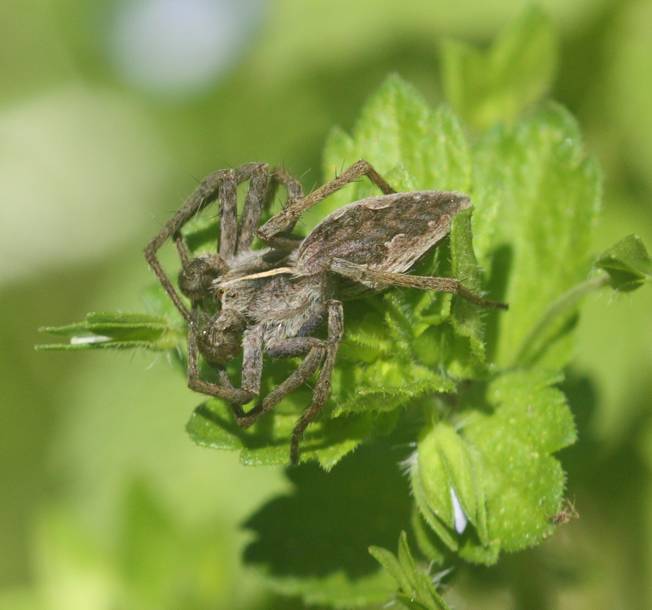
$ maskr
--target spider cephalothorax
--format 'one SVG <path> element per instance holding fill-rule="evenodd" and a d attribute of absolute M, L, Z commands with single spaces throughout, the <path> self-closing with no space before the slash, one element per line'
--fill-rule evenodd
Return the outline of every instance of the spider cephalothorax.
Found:
<path fill-rule="evenodd" d="M 228 268 L 219 255 L 204 255 L 192 259 L 186 262 L 182 267 L 178 280 L 179 288 L 181 292 L 193 302 L 197 302 L 210 297 L 214 281 L 228 271 Z"/>
<path fill-rule="evenodd" d="M 318 372 L 312 402 L 297 422 L 292 436 L 291 461 L 298 463 L 300 439 L 309 423 L 317 416 L 328 398 L 332 371 L 343 332 L 343 301 L 369 290 L 382 290 L 391 286 L 451 292 L 482 306 L 507 307 L 472 293 L 455 278 L 421 277 L 405 273 L 449 232 L 453 216 L 471 205 L 467 196 L 457 193 L 434 191 L 396 193 L 367 161 L 359 161 L 333 180 L 304 197 L 300 184 L 283 170 L 260 163 L 251 163 L 232 170 L 222 170 L 208 176 L 146 248 L 146 257 L 173 302 L 188 324 L 188 382 L 191 389 L 229 401 L 239 426 L 247 427 Z M 365 175 L 385 194 L 354 202 L 334 211 L 303 239 L 287 237 L 302 213 L 337 190 Z M 220 204 L 220 234 L 217 252 L 192 259 L 180 230 L 199 211 L 216 199 Z M 303 361 L 287 378 L 264 397 L 259 396 L 264 358 L 282 358 L 303 355 Z M 189 307 L 163 271 L 155 253 L 168 238 L 174 239 L 182 264 L 178 288 L 190 301 Z M 285 186 L 289 197 L 284 209 L 259 227 L 263 212 L 279 183 Z M 242 353 L 241 387 L 232 385 L 224 366 Z M 207 382 L 199 376 L 198 353 L 217 370 L 218 383 Z M 237 185 L 249 180 L 249 188 L 239 222 L 237 216 Z M 251 249 L 255 235 L 268 246 L 261 249 Z M 241 406 L 257 398 L 256 405 L 246 413 Z M 326 339 L 314 336 L 325 321 Z"/>

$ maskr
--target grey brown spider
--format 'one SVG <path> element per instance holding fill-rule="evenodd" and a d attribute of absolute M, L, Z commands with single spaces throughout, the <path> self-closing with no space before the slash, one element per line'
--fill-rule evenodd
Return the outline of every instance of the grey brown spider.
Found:
<path fill-rule="evenodd" d="M 175 306 L 188 324 L 188 385 L 193 390 L 228 401 L 239 426 L 247 428 L 319 371 L 311 403 L 297 421 L 291 439 L 291 463 L 299 463 L 299 443 L 307 426 L 317 417 L 329 396 L 332 373 L 343 332 L 343 300 L 393 286 L 450 292 L 481 306 L 506 308 L 505 304 L 488 300 L 467 289 L 455 278 L 413 276 L 405 273 L 449 232 L 453 216 L 470 205 L 469 197 L 455 192 L 427 191 L 397 193 L 365 160 L 358 161 L 339 176 L 305 196 L 299 182 L 283 170 L 263 163 L 248 163 L 237 168 L 217 171 L 207 176 L 146 248 L 145 257 Z M 354 202 L 331 213 L 302 240 L 289 235 L 302 213 L 339 189 L 365 176 L 384 193 Z M 193 257 L 180 230 L 196 214 L 216 199 L 219 203 L 220 234 L 216 252 Z M 272 358 L 305 357 L 299 366 L 264 398 L 259 397 L 264 356 Z M 172 237 L 183 265 L 179 278 L 179 293 L 164 271 L 155 253 Z M 263 213 L 280 184 L 288 191 L 284 209 L 259 227 Z M 242 354 L 241 387 L 234 387 L 225 371 L 225 364 Z M 217 383 L 205 381 L 199 375 L 198 353 L 217 370 Z M 237 186 L 248 181 L 249 185 L 240 219 L 237 213 Z M 314 336 L 325 320 L 327 339 Z M 251 247 L 256 236 L 267 246 L 258 250 Z M 242 406 L 256 398 L 256 406 L 245 412 Z"/>

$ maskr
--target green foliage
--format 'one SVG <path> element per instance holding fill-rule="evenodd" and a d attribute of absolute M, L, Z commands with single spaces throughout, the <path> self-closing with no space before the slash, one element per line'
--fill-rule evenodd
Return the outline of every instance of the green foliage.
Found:
<path fill-rule="evenodd" d="M 509 313 L 487 311 L 450 295 L 394 289 L 345 304 L 345 333 L 328 405 L 320 420 L 308 428 L 302 446 L 301 462 L 318 462 L 287 472 L 293 490 L 261 507 L 245 525 L 255 534 L 244 558 L 263 572 L 273 590 L 314 603 L 346 608 L 383 603 L 398 584 L 397 600 L 406 608 L 448 608 L 426 572 L 418 568 L 402 532 L 397 556 L 373 545 L 369 551 L 386 570 L 379 570 L 363 550 L 371 544 L 389 545 L 403 529 L 411 528 L 422 556 L 439 564 L 455 558 L 491 566 L 503 552 L 515 552 L 538 544 L 554 531 L 564 498 L 566 476 L 555 454 L 575 441 L 575 423 L 559 384 L 570 358 L 578 307 L 584 295 L 608 285 L 621 292 L 635 289 L 652 278 L 650 258 L 638 237 L 627 237 L 591 262 L 592 234 L 601 199 L 600 173 L 595 161 L 586 155 L 577 123 L 563 107 L 541 98 L 553 80 L 557 41 L 548 19 L 533 9 L 509 27 L 484 54 L 457 43 L 445 43 L 442 54 L 444 88 L 450 104 L 432 108 L 412 86 L 391 75 L 364 106 L 350 134 L 338 127 L 329 134 L 322 159 L 326 181 L 360 158 L 368 159 L 396 190 L 455 190 L 471 194 L 473 208 L 455 216 L 449 236 L 414 268 L 415 273 L 459 278 L 468 288 L 509 303 Z M 312 397 L 308 386 L 292 394 L 246 432 L 238 427 L 227 404 L 215 399 L 204 401 L 191 416 L 186 429 L 195 444 L 238 452 L 246 465 L 287 465 L 291 430 Z M 41 346 L 45 349 L 144 348 L 183 350 L 183 330 L 170 314 L 160 315 L 90 314 L 84 323 L 44 330 L 71 339 L 71 343 Z M 299 227 L 306 232 L 333 209 L 376 192 L 366 180 L 346 187 L 306 214 Z M 216 226 L 212 221 L 193 225 L 187 241 L 195 252 L 212 242 Z M 286 378 L 296 362 L 266 363 L 263 394 Z M 237 361 L 228 371 L 235 378 L 239 370 Z"/>
<path fill-rule="evenodd" d="M 179 519 L 143 481 L 135 480 L 128 485 L 118 503 L 117 521 L 108 538 L 95 536 L 83 518 L 75 517 L 69 507 L 57 505 L 39 516 L 34 544 L 39 550 L 40 563 L 34 566 L 34 577 L 37 584 L 36 593 L 25 598 L 25 608 L 47 608 L 51 610 L 81 610 L 89 604 L 96 609 L 125 609 L 135 607 L 145 610 L 170 610 L 182 607 L 186 610 L 200 610 L 223 603 L 220 607 L 246 607 L 234 603 L 230 580 L 232 575 L 224 571 L 224 560 L 234 544 L 232 533 L 214 521 L 191 526 Z M 17 604 L 5 606 L 14 609 L 23 607 Z"/>
<path fill-rule="evenodd" d="M 135 313 L 110 312 L 112 313 L 88 313 L 84 321 L 63 326 L 41 328 L 40 332 L 66 338 L 69 342 L 38 345 L 36 349 L 61 351 L 103 349 L 127 349 L 140 348 L 157 351 L 173 350 L 183 338 L 182 329 L 172 324 L 167 317 Z"/>
<path fill-rule="evenodd" d="M 514 122 L 525 108 L 538 101 L 549 89 L 555 73 L 558 43 L 555 30 L 549 18 L 538 8 L 532 7 L 506 28 L 486 51 L 480 51 L 466 44 L 456 41 L 446 41 L 442 46 L 442 79 L 445 94 L 454 109 L 475 129 L 484 129 L 500 122 Z"/>
<path fill-rule="evenodd" d="M 385 549 L 375 546 L 369 548 L 370 553 L 385 569 L 394 579 L 398 586 L 399 592 L 396 597 L 401 607 L 411 610 L 451 610 L 438 592 L 429 573 L 423 569 L 418 567 L 410 550 L 407 539 L 406 533 L 402 531 L 399 538 L 398 555 L 396 556 Z"/>
<path fill-rule="evenodd" d="M 642 240 L 637 235 L 629 235 L 601 254 L 595 263 L 596 267 L 605 271 L 608 275 L 610 287 L 622 292 L 627 292 L 637 289 L 645 283 L 652 281 L 652 261 Z"/>
<path fill-rule="evenodd" d="M 122 519 L 117 532 L 119 538 L 118 551 L 115 560 L 115 568 L 120 578 L 125 607 L 138 599 L 138 608 L 151 609 L 171 608 L 179 605 L 190 610 L 199 610 L 224 595 L 227 584 L 226 575 L 219 573 L 225 551 L 224 542 L 218 542 L 221 535 L 213 525 L 189 528 L 180 522 L 143 482 L 135 481 L 126 491 L 122 509 Z"/>
<path fill-rule="evenodd" d="M 561 381 L 556 374 L 539 370 L 506 373 L 494 379 L 482 389 L 462 398 L 463 416 L 458 419 L 456 428 L 447 423 L 438 422 L 425 429 L 413 457 L 409 460 L 412 489 L 421 515 L 448 548 L 471 562 L 494 563 L 500 550 L 517 551 L 536 544 L 553 531 L 553 516 L 559 511 L 563 495 L 565 478 L 560 463 L 550 455 L 575 441 L 574 423 L 563 394 L 552 385 Z"/>
<path fill-rule="evenodd" d="M 328 469 L 371 434 L 388 432 L 396 420 L 395 416 L 378 417 L 374 411 L 387 413 L 434 392 L 453 392 L 458 378 L 481 375 L 485 368 L 483 312 L 471 304 L 454 302 L 449 295 L 402 291 L 393 291 L 381 297 L 376 296 L 348 304 L 345 311 L 345 336 L 340 352 L 341 366 L 335 371 L 330 403 L 331 417 L 308 428 L 302 460 L 316 459 Z M 470 153 L 459 121 L 444 107 L 434 112 L 412 87 L 394 75 L 388 79 L 365 107 L 351 137 L 335 129 L 326 146 L 324 163 L 328 179 L 338 170 L 364 156 L 399 189 L 434 189 L 443 183 L 448 189 L 467 190 L 470 185 Z M 310 401 L 309 393 L 298 393 L 281 402 L 272 423 L 262 421 L 250 432 L 242 432 L 234 424 L 225 407 L 213 400 L 200 407 L 188 424 L 191 436 L 198 444 L 229 449 L 242 448 L 241 461 L 250 464 L 287 463 L 289 436 L 294 420 Z M 473 252 L 470 213 L 462 213 L 455 218 L 449 243 L 421 264 L 420 273 L 459 276 L 474 291 L 482 288 L 482 275 Z M 305 225 L 313 224 L 335 207 L 374 192 L 371 185 L 361 181 L 341 191 L 309 213 Z M 262 382 L 282 381 L 273 372 Z M 201 240 L 195 240 L 192 244 L 201 247 Z"/>
<path fill-rule="evenodd" d="M 585 157 L 580 135 L 574 119 L 558 105 L 545 104 L 542 108 L 510 128 L 497 127 L 481 138 L 476 148 L 473 198 L 476 208 L 473 227 L 479 261 L 492 271 L 492 280 L 504 287 L 504 298 L 510 305 L 509 316 L 502 317 L 494 351 L 497 363 L 505 365 L 513 364 L 518 349 L 529 330 L 551 301 L 585 277 L 590 265 L 590 251 L 592 231 L 601 196 L 599 172 L 594 161 Z M 549 368 L 565 366 L 570 354 L 570 334 L 563 330 L 541 356 L 540 364 Z"/>
<path fill-rule="evenodd" d="M 191 439 L 199 445 L 217 449 L 240 450 L 240 461 L 247 465 L 276 465 L 287 464 L 290 448 L 290 437 L 297 418 L 296 414 L 278 413 L 275 417 L 262 419 L 248 430 L 243 430 L 237 426 L 228 406 L 217 400 L 209 400 L 195 410 L 186 427 Z M 325 470 L 330 470 L 341 458 L 375 433 L 381 434 L 396 423 L 394 414 L 377 414 L 369 412 L 322 420 L 309 427 L 304 436 L 300 458 L 301 462 L 317 460 Z M 302 392 L 306 405 L 311 397 Z"/>
<path fill-rule="evenodd" d="M 582 299 L 588 294 L 605 286 L 609 286 L 617 292 L 632 292 L 650 280 L 651 261 L 643 242 L 636 235 L 631 235 L 618 242 L 599 256 L 593 266 L 599 273 L 591 273 L 586 280 L 577 284 L 556 298 L 547 308 L 522 341 L 514 361 L 522 363 L 531 363 L 559 336 L 563 321 L 572 317 Z"/>
<path fill-rule="evenodd" d="M 394 543 L 404 522 L 410 518 L 411 502 L 407 481 L 396 467 L 396 452 L 380 442 L 359 448 L 355 455 L 346 457 L 332 472 L 327 473 L 312 464 L 301 468 L 288 470 L 287 476 L 292 486 L 290 490 L 261 507 L 248 520 L 244 526 L 255 535 L 244 553 L 246 562 L 261 569 L 274 589 L 287 595 L 302 595 L 307 603 L 329 604 L 341 608 L 364 607 L 385 602 L 393 590 L 392 579 L 377 566 L 365 549 L 372 544 L 390 545 Z"/>
<path fill-rule="evenodd" d="M 602 139 L 610 138 L 617 142 L 615 149 L 626 157 L 626 163 L 619 157 L 614 164 L 614 178 L 619 178 L 621 187 L 625 192 L 634 174 L 636 182 L 648 190 L 641 190 L 638 185 L 631 190 L 639 199 L 638 203 L 649 219 L 650 207 L 650 189 L 652 178 L 649 169 L 652 162 L 652 115 L 649 101 L 652 94 L 652 84 L 647 77 L 652 44 L 648 26 L 652 17 L 652 4 L 644 0 L 639 0 L 621 6 L 614 19 L 609 20 L 609 39 L 617 42 L 606 55 L 606 82 L 602 83 L 602 89 L 591 94 L 596 98 L 593 111 L 597 114 L 594 121 Z M 649 220 L 644 225 L 650 227 Z M 605 115 L 610 118 L 605 121 Z"/>
<path fill-rule="evenodd" d="M 413 87 L 395 75 L 388 77 L 376 93 L 372 95 L 363 108 L 350 136 L 339 128 L 333 129 L 328 137 L 323 154 L 323 173 L 326 178 L 332 178 L 348 165 L 362 158 L 368 159 L 396 190 L 433 189 L 445 189 L 468 192 L 471 179 L 471 163 L 469 147 L 459 120 L 446 106 L 433 110 Z M 344 188 L 309 213 L 314 221 L 345 203 L 377 192 L 365 180 Z"/>

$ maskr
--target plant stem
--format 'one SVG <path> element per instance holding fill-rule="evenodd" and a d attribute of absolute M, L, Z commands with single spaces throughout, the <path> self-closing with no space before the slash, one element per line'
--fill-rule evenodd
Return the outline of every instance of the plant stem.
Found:
<path fill-rule="evenodd" d="M 523 360 L 527 356 L 528 352 L 548 326 L 556 319 L 563 314 L 573 309 L 580 300 L 588 294 L 597 290 L 603 287 L 609 283 L 609 277 L 607 273 L 600 273 L 574 286 L 552 302 L 537 323 L 531 330 L 523 341 L 518 351 L 514 361 L 515 365 Z"/>

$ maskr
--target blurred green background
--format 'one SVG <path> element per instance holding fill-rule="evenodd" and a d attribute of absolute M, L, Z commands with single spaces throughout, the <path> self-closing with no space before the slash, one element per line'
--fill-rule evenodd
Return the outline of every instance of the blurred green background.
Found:
<path fill-rule="evenodd" d="M 140 250 L 202 176 L 214 169 L 257 159 L 284 165 L 310 188 L 320 181 L 320 151 L 331 126 L 350 128 L 362 102 L 392 70 L 414 83 L 433 104 L 441 100 L 438 48 L 443 38 L 457 37 L 483 46 L 527 4 L 512 0 L 403 1 L 286 0 L 2 0 L 0 16 L 0 610 L 301 608 L 301 602 L 270 596 L 257 573 L 241 565 L 240 552 L 248 536 L 238 527 L 259 504 L 289 487 L 280 469 L 239 467 L 236 456 L 195 448 L 182 430 L 197 400 L 163 356 L 101 353 L 36 354 L 37 326 L 75 321 L 91 310 L 143 310 L 143 287 L 152 280 Z M 538 549 L 504 559 L 497 568 L 463 571 L 450 596 L 457 608 L 580 609 L 650 609 L 652 605 L 652 292 L 648 288 L 632 296 L 597 295 L 584 308 L 574 364 L 565 385 L 579 426 L 580 442 L 560 456 L 569 473 L 568 490 L 581 516 Z M 540 3 L 558 27 L 562 47 L 552 95 L 577 115 L 589 149 L 598 156 L 605 174 L 605 209 L 596 233 L 595 252 L 633 231 L 652 244 L 652 2 L 640 0 L 548 0 Z"/>

